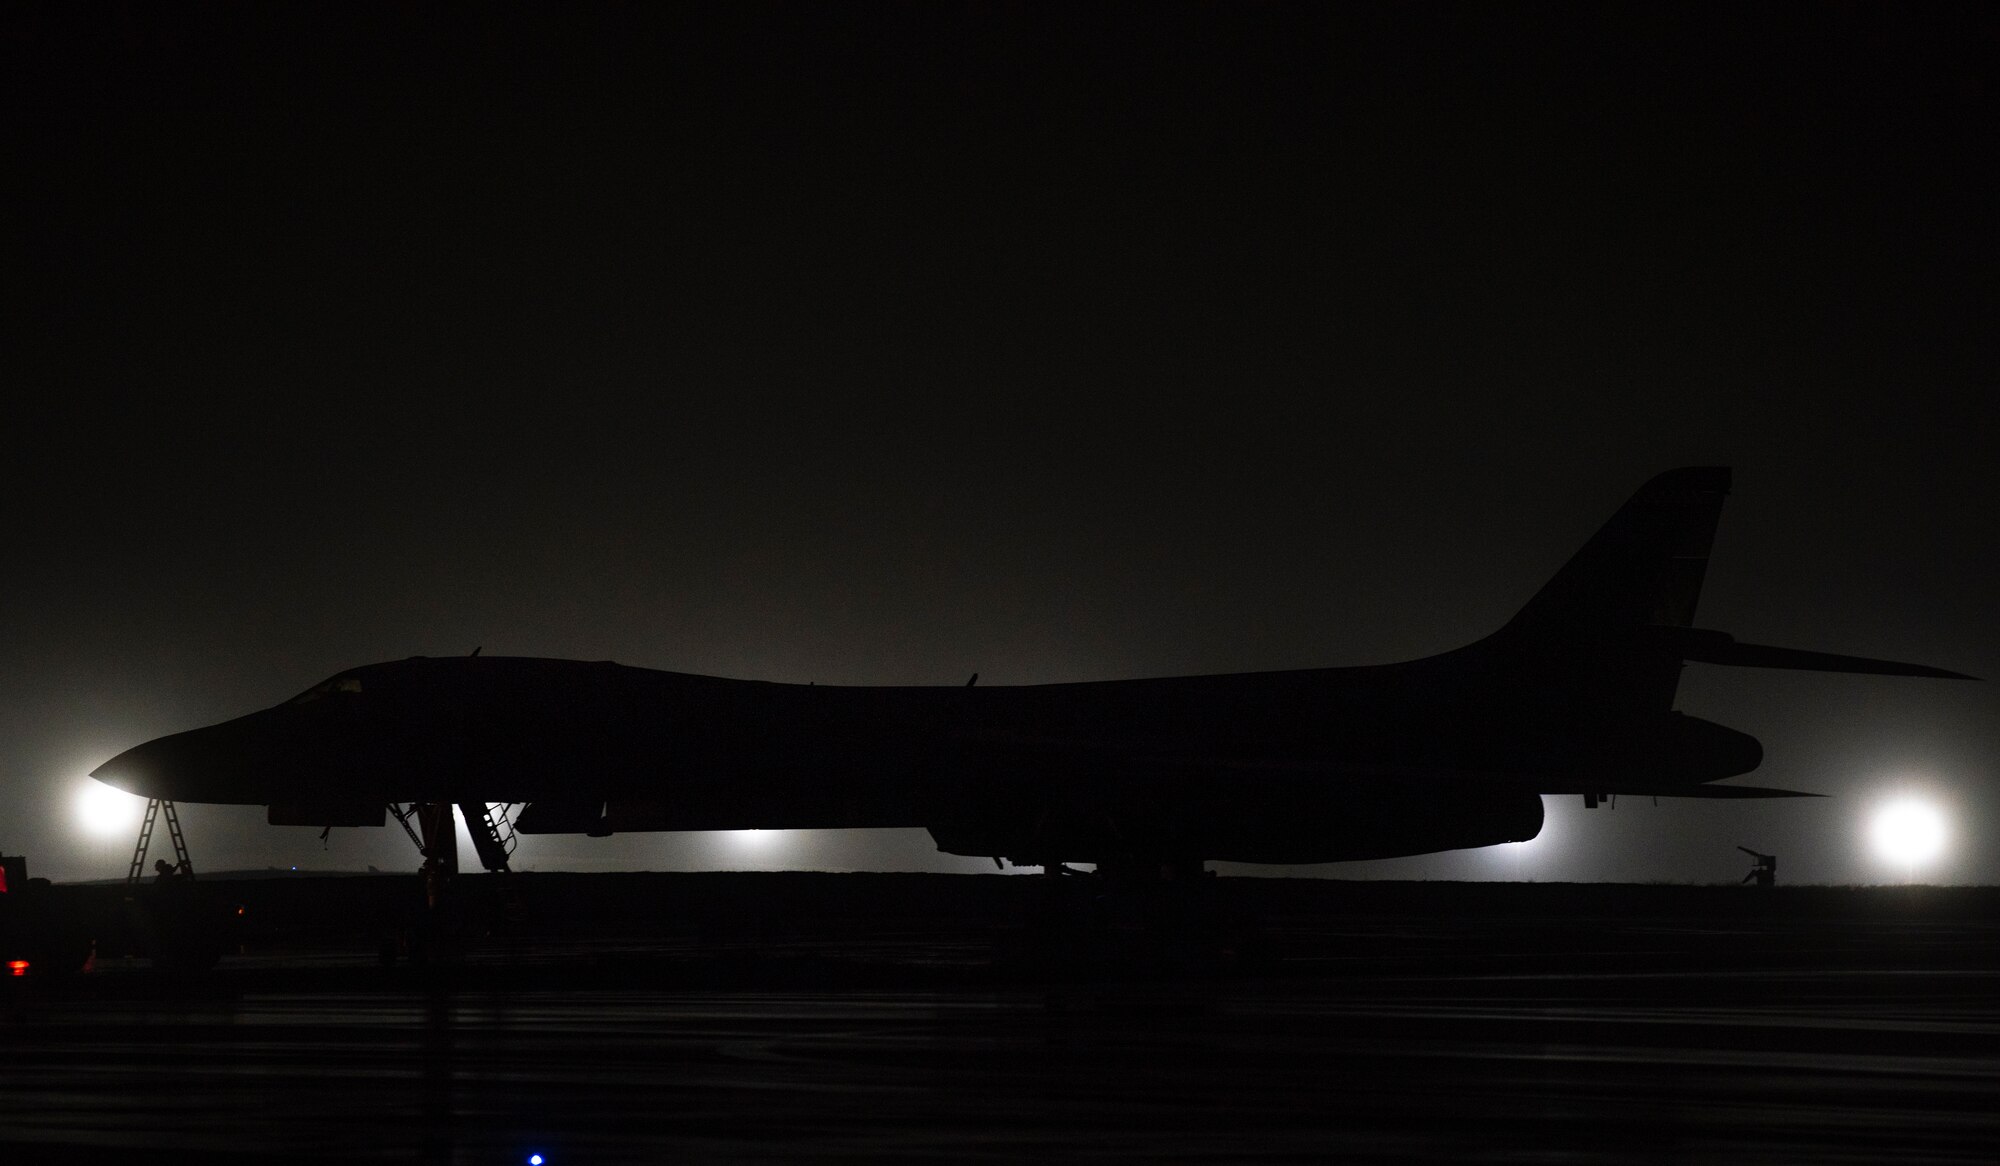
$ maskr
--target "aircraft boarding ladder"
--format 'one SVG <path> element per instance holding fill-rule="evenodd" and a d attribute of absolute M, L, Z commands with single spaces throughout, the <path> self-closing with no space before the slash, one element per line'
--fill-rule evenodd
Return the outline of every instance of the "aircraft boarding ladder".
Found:
<path fill-rule="evenodd" d="M 458 810 L 465 818 L 468 831 L 483 867 L 488 871 L 503 872 L 508 871 L 508 860 L 518 844 L 518 838 L 511 822 L 511 803 L 459 803 Z M 442 803 L 412 803 L 407 810 L 393 801 L 388 808 L 419 850 L 427 854 L 425 839 L 411 820 L 421 817 L 426 808 L 443 809 Z M 451 822 L 448 813 L 435 828 L 441 843 L 451 837 Z M 450 868 L 456 870 L 456 860 L 448 855 L 451 846 L 445 845 Z M 425 825 L 426 835 L 433 831 L 433 826 Z"/>
<path fill-rule="evenodd" d="M 504 872 L 509 870 L 508 861 L 519 841 L 509 815 L 510 803 L 463 803 L 460 807 L 476 851 L 484 868 L 489 871 Z"/>

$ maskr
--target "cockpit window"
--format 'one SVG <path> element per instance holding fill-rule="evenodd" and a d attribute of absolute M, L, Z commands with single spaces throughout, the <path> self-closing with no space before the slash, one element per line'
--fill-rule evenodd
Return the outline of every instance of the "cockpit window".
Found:
<path fill-rule="evenodd" d="M 303 705 L 328 695 L 338 693 L 359 693 L 363 689 L 358 677 L 348 676 L 334 678 L 322 683 L 292 699 L 289 703 L 293 705 Z"/>

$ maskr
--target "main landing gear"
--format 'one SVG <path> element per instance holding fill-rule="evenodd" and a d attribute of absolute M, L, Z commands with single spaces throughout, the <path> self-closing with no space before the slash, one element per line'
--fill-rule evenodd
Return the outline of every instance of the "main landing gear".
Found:
<path fill-rule="evenodd" d="M 424 882 L 424 910 L 413 921 L 404 944 L 412 961 L 421 961 L 447 954 L 450 939 L 461 931 L 457 897 L 449 889 L 460 868 L 453 802 L 414 802 L 407 806 L 389 802 L 388 808 L 424 858 L 419 870 Z M 510 857 L 518 842 L 506 804 L 461 803 L 455 807 L 466 821 L 476 855 L 486 872 L 502 874 L 510 872 Z M 393 963 L 399 945 L 393 940 L 383 941 L 382 963 Z"/>

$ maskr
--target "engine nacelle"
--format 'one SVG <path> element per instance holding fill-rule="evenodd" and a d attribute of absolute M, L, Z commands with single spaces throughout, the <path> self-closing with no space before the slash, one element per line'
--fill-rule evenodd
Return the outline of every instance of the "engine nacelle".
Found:
<path fill-rule="evenodd" d="M 1044 815 L 1031 822 L 967 822 L 934 824 L 928 829 L 941 852 L 974 856 L 1001 856 L 1031 862 L 1099 862 L 1137 857 L 1278 864 L 1310 864 L 1395 857 L 1531 840 L 1543 825 L 1542 798 L 1530 792 L 1463 793 L 1416 803 L 1387 796 L 1323 796 L 1302 804 L 1289 794 L 1281 814 L 1252 794 L 1221 801 L 1202 814 L 1177 821 L 1139 821 L 1096 815 Z"/>

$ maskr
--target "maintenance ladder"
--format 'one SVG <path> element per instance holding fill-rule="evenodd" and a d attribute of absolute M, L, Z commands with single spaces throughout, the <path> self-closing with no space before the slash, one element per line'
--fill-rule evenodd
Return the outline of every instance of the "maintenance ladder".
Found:
<path fill-rule="evenodd" d="M 143 876 L 145 862 L 157 819 L 164 815 L 175 854 L 175 875 L 193 879 L 194 874 L 175 806 L 174 801 L 154 798 L 148 800 L 140 834 L 128 872 L 128 884 L 136 884 Z"/>

